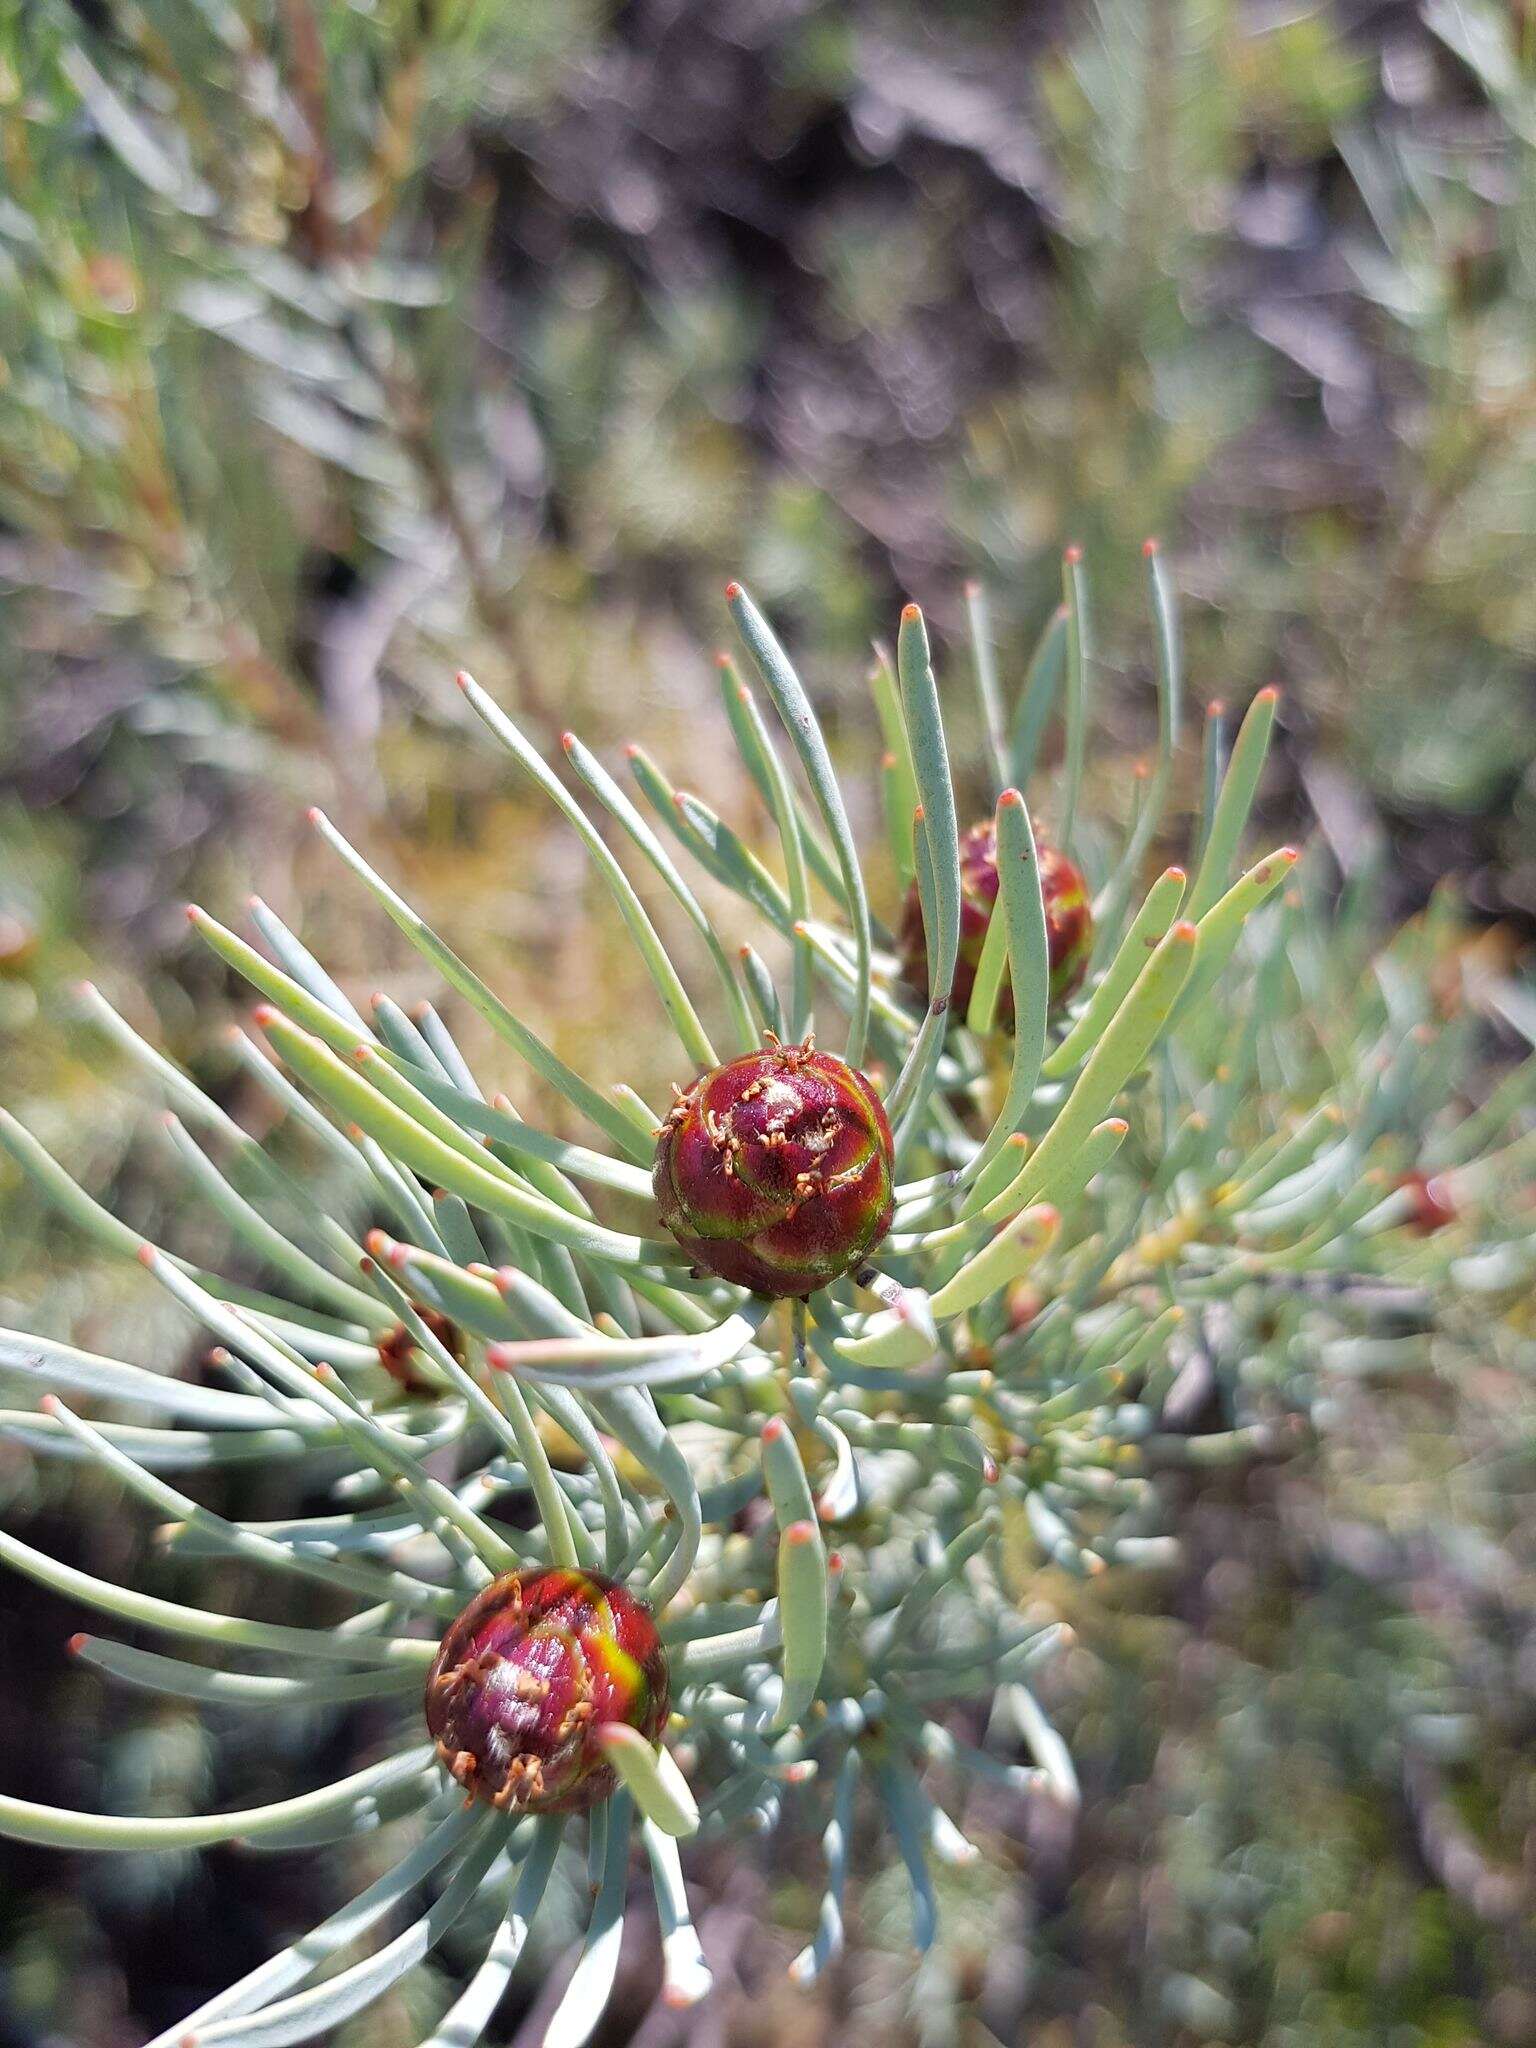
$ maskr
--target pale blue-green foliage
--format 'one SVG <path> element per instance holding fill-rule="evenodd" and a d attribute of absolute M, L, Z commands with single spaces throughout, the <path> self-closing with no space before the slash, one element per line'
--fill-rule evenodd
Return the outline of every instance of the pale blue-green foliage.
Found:
<path fill-rule="evenodd" d="M 225 1388 L 193 1385 L 20 1332 L 0 1335 L 4 1435 L 39 1455 L 94 1460 L 174 1529 L 174 1560 L 233 1559 L 327 1585 L 356 1609 L 332 1629 L 231 1616 L 96 1579 L 0 1534 L 4 1562 L 111 1617 L 195 1644 L 195 1660 L 87 1636 L 78 1651 L 107 1680 L 223 1710 L 397 1702 L 399 1747 L 336 1784 L 244 1812 L 115 1818 L 0 1798 L 0 1831 L 73 1849 L 187 1850 L 238 1837 L 275 1847 L 315 1846 L 414 1815 L 416 1846 L 358 1898 L 162 2037 L 252 2047 L 313 2039 L 384 1996 L 495 1883 L 506 1906 L 487 1953 L 433 2039 L 464 2047 L 493 2016 L 546 1886 L 565 1821 L 462 1807 L 423 1738 L 419 1690 L 446 1620 L 496 1573 L 574 1564 L 618 1576 L 653 1601 L 670 1655 L 675 1719 L 660 1751 L 623 1729 L 607 1745 L 622 1789 L 586 1823 L 594 1903 L 581 1957 L 546 2039 L 573 2048 L 595 2027 L 614 1976 L 636 1825 L 653 1875 L 669 1997 L 686 2004 L 709 1988 L 677 1849 L 696 1829 L 771 1828 L 785 1807 L 824 1838 L 828 1887 L 795 1975 L 809 1980 L 839 1951 L 854 1815 L 867 1801 L 910 1881 L 914 1941 L 934 1936 L 931 1864 L 974 1853 L 932 1787 L 1000 1783 L 1078 1800 L 1070 1755 L 1029 1684 L 1063 1639 L 1034 1575 L 1165 1564 L 1172 1547 L 1154 1474 L 1274 1454 L 1301 1435 L 1328 1376 L 1414 1368 L 1466 1305 L 1530 1283 L 1536 1264 L 1530 1216 L 1503 1198 L 1529 1168 L 1529 1062 L 1473 1110 L 1462 1097 L 1482 1004 L 1519 1020 L 1519 992 L 1459 983 L 1456 919 L 1441 903 L 1378 952 L 1369 874 L 1349 877 L 1336 907 L 1325 859 L 1239 855 L 1276 711 L 1262 692 L 1230 743 L 1213 729 L 1187 866 L 1149 875 L 1182 758 L 1174 605 L 1149 550 L 1158 749 L 1117 843 L 1086 769 L 1094 665 L 1083 563 L 1069 555 L 1063 601 L 1009 706 L 979 592 L 969 606 L 979 721 L 996 774 L 1025 782 L 1058 715 L 1067 765 L 1054 812 L 1095 891 L 1094 968 L 1066 1015 L 1047 1014 L 1047 922 L 1024 795 L 998 791 L 1002 892 L 966 1021 L 915 1005 L 889 951 L 894 906 L 869 886 L 813 703 L 767 621 L 734 585 L 730 608 L 787 750 L 751 687 L 722 665 L 724 702 L 762 813 L 739 832 L 634 750 L 636 799 L 573 737 L 565 753 L 594 807 L 577 802 L 499 706 L 464 677 L 467 703 L 581 837 L 617 907 L 675 1041 L 679 1082 L 774 1030 L 817 1028 L 882 1074 L 899 1141 L 896 1219 L 878 1263 L 811 1297 L 808 1315 L 773 1308 L 693 1270 L 664 1233 L 649 1196 L 656 1114 L 613 1074 L 587 1080 L 508 1007 L 322 817 L 317 829 L 443 982 L 570 1112 L 569 1140 L 483 1094 L 439 1008 L 375 1000 L 370 1021 L 269 908 L 254 906 L 259 949 L 199 910 L 195 928 L 263 1000 L 234 1054 L 284 1132 L 276 1148 L 248 1134 L 92 992 L 86 1000 L 105 1034 L 167 1107 L 173 1154 L 264 1288 L 205 1271 L 112 1218 L 9 1116 L 0 1137 L 22 1171 L 97 1249 L 138 1257 L 217 1347 Z M 960 924 L 959 824 L 942 698 L 922 615 L 906 611 L 892 668 L 874 669 L 893 873 L 922 891 L 933 987 L 950 983 Z M 229 1521 L 179 1490 L 184 1475 L 277 1459 L 328 1511 L 269 1523 Z M 1164 1409 L 1178 1381 L 1230 1367 L 1225 1430 L 1188 1437 Z M 1437 1174 L 1453 1220 L 1416 1233 L 1410 1168 Z M 313 1980 L 420 1896 L 431 1901 L 371 1953 Z M 310 1193 L 306 1154 L 345 1192 L 332 1213 Z M 989 1707 L 982 1747 L 952 1725 L 961 1702 Z M 1011 1035 L 989 1030 L 1006 973 L 1016 1015 Z M 520 1493 L 535 1511 L 526 1530 L 496 1512 Z"/>

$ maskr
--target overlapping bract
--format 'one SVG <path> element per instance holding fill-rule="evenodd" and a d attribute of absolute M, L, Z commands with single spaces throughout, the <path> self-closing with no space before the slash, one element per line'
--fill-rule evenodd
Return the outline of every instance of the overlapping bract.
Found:
<path fill-rule="evenodd" d="M 121 1621 L 193 1646 L 188 1658 L 88 1636 L 78 1654 L 114 1681 L 249 1711 L 373 1700 L 399 1709 L 399 1750 L 319 1791 L 219 1815 L 98 1816 L 0 1797 L 0 1829 L 63 1847 L 151 1849 L 235 1840 L 304 1847 L 387 1823 L 416 1827 L 399 1864 L 354 1903 L 179 2024 L 165 2039 L 248 2048 L 306 2041 L 363 2011 L 436 1946 L 486 1887 L 505 1902 L 499 1932 L 433 2042 L 469 2042 L 484 2030 L 520 1952 L 582 1788 L 612 1792 L 591 1808 L 592 1920 L 568 1990 L 548 2030 L 554 2048 L 575 2048 L 601 2015 L 617 1952 L 637 1812 L 661 1921 L 667 1995 L 700 1997 L 708 1984 L 675 1845 L 697 1827 L 772 1826 L 787 1801 L 826 1829 L 828 1886 L 796 1974 L 813 1976 L 839 1948 L 853 1802 L 862 1782 L 912 1883 L 913 1932 L 932 1938 L 933 1860 L 976 1852 L 933 1799 L 922 1768 L 942 1763 L 952 1783 L 1077 1789 L 1029 1681 L 1059 1643 L 1040 1568 L 1084 1576 L 1158 1562 L 1173 1544 L 1155 1475 L 1168 1464 L 1210 1466 L 1275 1453 L 1306 1423 L 1330 1371 L 1393 1369 L 1433 1343 L 1439 1319 L 1536 1274 L 1536 1232 L 1505 1194 L 1529 1167 L 1529 1139 L 1504 1141 L 1530 1092 L 1529 1064 L 1463 1116 L 1455 1110 L 1478 1017 L 1460 993 L 1455 921 L 1439 905 L 1378 956 L 1363 877 L 1331 916 L 1320 861 L 1299 869 L 1289 848 L 1233 873 L 1276 710 L 1261 692 L 1229 750 L 1218 732 L 1190 869 L 1168 868 L 1141 896 L 1179 745 L 1176 642 L 1160 562 L 1149 555 L 1159 683 L 1159 752 L 1126 825 L 1077 817 L 1089 684 L 1080 629 L 1036 664 L 1013 721 L 989 703 L 997 792 L 998 892 L 962 1017 L 934 1002 L 914 1017 L 880 913 L 914 884 L 923 908 L 929 988 L 954 987 L 963 935 L 961 854 L 947 740 L 922 616 L 903 614 L 895 667 L 874 673 L 886 758 L 888 875 L 870 890 L 810 698 L 764 619 L 734 585 L 731 609 L 799 773 L 779 753 L 754 692 L 721 667 L 723 703 L 773 835 L 766 846 L 630 752 L 638 802 L 569 734 L 564 751 L 626 861 L 501 709 L 463 679 L 488 729 L 584 838 L 676 1037 L 684 1122 L 716 1106 L 696 1078 L 731 1059 L 763 1062 L 761 1033 L 794 1047 L 841 1012 L 848 1067 L 891 1077 L 838 1171 L 858 1169 L 859 1233 L 895 1202 L 876 1265 L 832 1260 L 794 1319 L 704 1270 L 652 1205 L 651 1162 L 665 1118 L 575 1072 L 322 818 L 317 828 L 458 1001 L 553 1095 L 583 1136 L 530 1123 L 506 1095 L 486 1090 L 436 1007 L 376 999 L 368 1019 L 272 911 L 256 906 L 259 949 L 200 911 L 195 927 L 263 1000 L 233 1054 L 289 1132 L 257 1141 L 94 996 L 106 1033 L 170 1107 L 169 1143 L 204 1207 L 222 1219 L 255 1287 L 146 1244 L 78 1187 L 13 1119 L 0 1132 L 20 1168 L 97 1248 L 137 1255 L 217 1348 L 221 1386 L 141 1370 L 19 1332 L 0 1336 L 0 1379 L 38 1404 L 0 1417 L 6 1435 L 40 1454 L 90 1458 L 176 1528 L 171 1564 L 227 1557 L 321 1585 L 354 1607 L 340 1626 L 277 1625 L 96 1580 L 0 1533 L 0 1560 Z M 468 1602 L 475 1651 L 525 1663 L 506 1588 L 602 1586 L 666 1660 L 674 1715 L 659 1745 L 664 1685 L 651 1665 L 594 1738 L 570 1721 L 583 1627 L 541 1638 L 552 1688 L 519 1717 L 491 1793 L 466 1809 L 422 1723 L 420 1697 L 440 1643 Z M 1066 696 L 1065 847 L 1094 883 L 1095 963 L 1082 997 L 1053 1019 L 1051 952 L 1023 790 L 1047 724 L 1042 678 Z M 230 1521 L 192 1499 L 185 1473 L 281 1461 L 300 1505 L 288 1520 Z M 433 1707 L 449 1765 L 487 1745 L 483 1694 Z M 1190 1373 L 1221 1411 L 1220 1427 L 1183 1435 L 1170 1393 Z M 696 938 L 712 1000 L 701 1003 L 662 935 L 665 922 Z M 349 1966 L 322 1969 L 425 1888 L 402 1930 Z M 674 846 L 723 890 L 735 913 L 717 929 Z M 153 1422 L 86 1421 L 61 1396 L 130 1409 Z M 1426 1234 L 1413 1175 L 1428 1177 L 1445 1212 Z M 989 1703 L 983 1745 L 954 1710 Z M 1074 559 L 1065 585 L 1069 630 L 1083 592 Z M 336 1202 L 322 1206 L 309 1168 L 323 1160 Z M 1006 985 L 1012 1034 L 989 1033 Z"/>

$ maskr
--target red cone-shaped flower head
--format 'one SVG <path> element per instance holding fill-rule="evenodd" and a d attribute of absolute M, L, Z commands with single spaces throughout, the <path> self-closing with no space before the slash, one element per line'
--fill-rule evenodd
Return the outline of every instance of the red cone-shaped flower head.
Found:
<path fill-rule="evenodd" d="M 1048 944 L 1050 1002 L 1061 1003 L 1076 990 L 1085 975 L 1092 946 L 1093 926 L 1085 879 L 1076 864 L 1036 834 L 1036 841 Z M 961 911 L 960 938 L 950 1004 L 952 1013 L 963 1021 L 972 994 L 986 935 L 1000 888 L 995 820 L 988 818 L 970 827 L 960 839 Z M 930 996 L 924 925 L 915 882 L 906 897 L 898 941 L 904 982 L 926 1002 Z M 1010 1029 L 1013 1019 L 1012 989 L 1006 974 L 999 993 L 997 1020 Z"/>
<path fill-rule="evenodd" d="M 617 1782 L 597 1740 L 603 1727 L 622 1722 L 656 1743 L 669 1713 L 669 1680 L 665 1654 L 648 1606 L 613 1580 L 588 1571 L 554 1569 L 499 1577 L 470 1602 L 446 1633 L 427 1681 L 424 1711 L 440 1759 L 471 1797 L 512 1812 L 557 1813 L 582 1810 L 608 1797 Z"/>
<path fill-rule="evenodd" d="M 806 1044 L 785 1046 L 773 1039 L 764 1049 L 713 1069 L 678 1098 L 659 1136 L 653 1183 L 662 1218 L 685 1251 L 714 1275 L 769 1297 L 802 1297 L 859 1266 L 889 1230 L 894 1208 L 894 1152 L 886 1112 L 870 1080 L 842 1060 Z"/>

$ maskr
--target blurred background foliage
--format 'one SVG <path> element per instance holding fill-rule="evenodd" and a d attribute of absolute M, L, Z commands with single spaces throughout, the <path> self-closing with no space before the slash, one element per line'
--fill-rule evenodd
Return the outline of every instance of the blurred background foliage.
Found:
<path fill-rule="evenodd" d="M 1265 681 L 1286 686 L 1274 822 L 1315 815 L 1344 871 L 1380 860 L 1402 913 L 1453 872 L 1500 962 L 1520 956 L 1536 917 L 1536 13 L 1527 0 L 955 0 L 941 9 L 885 0 L 0 0 L 0 1012 L 8 1099 L 82 1178 L 148 1230 L 171 1199 L 138 1111 L 70 1016 L 70 982 L 99 972 L 200 1076 L 220 1078 L 216 1024 L 234 995 L 182 939 L 186 895 L 226 911 L 254 884 L 321 941 L 357 992 L 419 993 L 398 939 L 320 884 L 301 815 L 322 801 L 576 1063 L 657 1085 L 659 1048 L 628 1042 L 631 994 L 569 848 L 464 727 L 450 676 L 465 664 L 550 742 L 567 722 L 605 750 L 635 736 L 730 815 L 710 654 L 723 578 L 743 574 L 794 639 L 846 762 L 875 764 L 856 689 L 870 638 L 909 594 L 953 635 L 965 576 L 982 574 L 1015 666 L 1054 600 L 1064 538 L 1089 550 L 1110 755 L 1133 760 L 1150 736 L 1128 688 L 1148 673 L 1137 548 L 1157 532 L 1176 567 L 1194 687 L 1241 704 Z M 1477 1383 L 1345 1390 L 1338 1431 L 1300 1467 L 1189 1487 L 1186 1560 L 1156 1592 L 1074 1594 L 1083 1644 L 1053 1704 L 1076 1733 L 1086 1804 L 1075 1840 L 1049 1812 L 1005 1812 L 908 2010 L 901 1917 L 870 1884 L 862 1955 L 817 2008 L 779 1993 L 761 1886 L 794 1913 L 796 1873 L 707 1867 L 708 1924 L 740 1987 L 698 2039 L 1075 2044 L 1516 2044 L 1536 2039 L 1536 1553 L 1527 1516 L 1536 1430 L 1528 1303 L 1490 1329 Z M 240 1968 L 329 1891 L 325 1857 L 84 1870 L 18 1857 L 0 1914 L 0 2041 L 131 2042 L 147 1973 Z M 114 1716 L 57 1666 L 52 1602 L 7 1586 L 6 1782 L 21 1782 L 45 1727 L 67 1796 L 132 1804 L 214 1768 L 197 1730 L 148 1709 Z M 0 1293 L 12 1318 L 147 1357 L 183 1340 L 159 1310 L 1 1183 Z M 0 1463 L 0 1504 L 55 1521 L 66 1552 L 131 1573 L 137 1540 L 99 1484 Z M 670 2033 L 643 1952 L 625 1956 L 634 2038 L 656 2048 Z M 335 1738 L 295 1722 L 273 1738 L 274 1757 Z M 430 1972 L 408 1995 L 417 2020 L 442 1989 Z"/>

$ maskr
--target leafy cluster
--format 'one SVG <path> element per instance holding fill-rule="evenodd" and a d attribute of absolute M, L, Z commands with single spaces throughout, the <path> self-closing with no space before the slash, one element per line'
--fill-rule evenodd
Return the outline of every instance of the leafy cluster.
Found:
<path fill-rule="evenodd" d="M 1096 821 L 1087 783 L 1093 666 L 1080 553 L 1067 552 L 1062 601 L 1011 704 L 997 674 L 983 593 L 971 592 L 972 668 L 994 802 L 998 891 L 961 1019 L 949 1006 L 962 932 L 961 815 L 924 618 L 912 605 L 871 678 L 882 738 L 889 904 L 873 897 L 816 710 L 772 629 L 739 585 L 727 595 L 760 692 L 721 659 L 722 704 L 770 829 L 745 836 L 632 747 L 633 796 L 573 734 L 563 748 L 583 805 L 490 696 L 462 676 L 468 705 L 582 840 L 633 941 L 676 1049 L 679 1094 L 723 1062 L 818 1033 L 878 1089 L 895 1154 L 890 1232 L 801 1307 L 725 1285 L 666 1233 L 652 1171 L 668 1120 L 624 1083 L 591 1082 L 510 1009 L 321 814 L 315 828 L 449 990 L 569 1111 L 580 1138 L 540 1129 L 470 1070 L 440 1009 L 376 996 L 367 1018 L 294 933 L 256 901 L 257 947 L 196 908 L 198 934 L 262 999 L 232 1054 L 272 1112 L 257 1138 L 89 991 L 91 1014 L 169 1103 L 169 1135 L 194 1191 L 267 1280 L 254 1288 L 143 1240 L 78 1187 L 14 1118 L 0 1136 L 19 1166 L 96 1246 L 134 1256 L 213 1340 L 212 1383 L 170 1377 L 20 1332 L 0 1335 L 0 1378 L 41 1398 L 0 1425 L 36 1454 L 94 1460 L 174 1526 L 171 1562 L 224 1558 L 319 1582 L 355 1609 L 330 1629 L 237 1616 L 103 1581 L 0 1534 L 0 1558 L 55 1591 L 218 1656 L 216 1663 L 80 1636 L 77 1654 L 111 1680 L 235 1709 L 373 1702 L 398 1714 L 399 1746 L 331 1785 L 238 1813 L 109 1817 L 0 1797 L 0 1831 L 72 1849 L 181 1849 L 237 1839 L 306 1848 L 415 1816 L 417 1843 L 353 1902 L 160 2037 L 257 2048 L 314 2038 L 381 1998 L 489 1892 L 504 1903 L 491 1945 L 431 2041 L 466 2044 L 489 2024 L 570 1829 L 584 1824 L 595 1899 L 580 1957 L 545 2039 L 572 2048 L 596 2027 L 616 1968 L 635 1823 L 652 1867 L 669 1998 L 698 1999 L 710 1980 L 690 1916 L 677 1844 L 700 1829 L 772 1828 L 785 1808 L 824 1833 L 827 1885 L 796 1975 L 812 1979 L 841 1948 L 850 1833 L 862 1785 L 907 1881 L 916 1946 L 936 1935 L 933 1864 L 974 1857 L 956 1816 L 970 1786 L 1007 1785 L 1076 1804 L 1073 1764 L 1030 1682 L 1067 1636 L 1037 1595 L 1043 1564 L 1084 1579 L 1165 1562 L 1176 1544 L 1156 1475 L 1280 1454 L 1304 1437 L 1315 1371 L 1388 1372 L 1459 1306 L 1530 1284 L 1536 1240 L 1521 1202 L 1531 1139 L 1502 1141 L 1533 1080 L 1527 1064 L 1473 1109 L 1464 1100 L 1478 1025 L 1446 902 L 1380 950 L 1363 890 L 1331 907 L 1324 865 L 1283 847 L 1240 865 L 1278 703 L 1260 691 L 1234 733 L 1212 712 L 1188 863 L 1147 878 L 1165 841 L 1183 725 L 1176 623 L 1162 560 L 1147 547 L 1160 736 L 1121 833 Z M 425 1738 L 418 1698 L 461 1611 L 497 1580 L 495 1642 L 521 1656 L 521 1591 L 610 1587 L 636 1643 L 657 1627 L 667 1670 L 642 1695 L 672 1705 L 664 1740 L 617 1709 L 600 1740 L 608 1797 L 581 1823 L 518 1792 L 461 1800 L 477 1772 Z M 1059 714 L 1063 763 L 1048 787 L 1051 834 L 1092 887 L 1093 962 L 1079 995 L 1052 1010 L 1049 918 L 1026 790 Z M 179 1478 L 282 1461 L 312 1505 L 284 1522 L 229 1520 L 181 1489 Z M 890 934 L 907 887 L 919 895 L 930 1001 L 919 1009 Z M 1224 1371 L 1229 1427 L 1190 1434 L 1190 1385 Z M 427 1887 L 431 1902 L 360 1961 L 322 1971 Z M 63 1396 L 156 1418 L 86 1421 Z"/>

